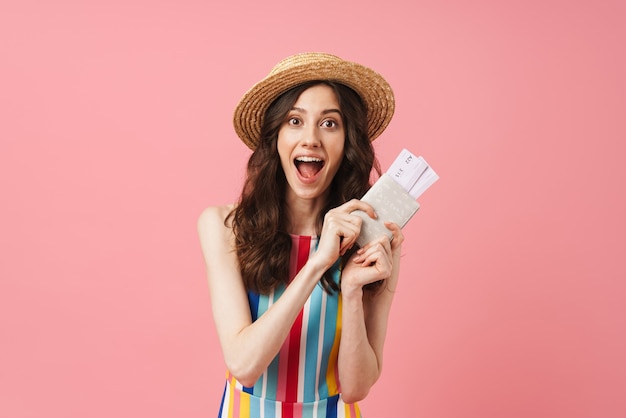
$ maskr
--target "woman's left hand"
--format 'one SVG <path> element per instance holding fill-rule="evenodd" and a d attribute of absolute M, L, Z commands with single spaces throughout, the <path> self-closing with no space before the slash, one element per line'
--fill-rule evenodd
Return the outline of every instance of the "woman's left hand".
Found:
<path fill-rule="evenodd" d="M 399 262 L 400 249 L 404 238 L 400 227 L 394 223 L 385 223 L 386 227 L 392 232 L 392 240 L 385 236 L 373 241 L 356 251 L 344 268 L 342 272 L 341 284 L 342 292 L 349 292 L 362 289 L 363 286 L 381 280 L 389 279 L 393 271 L 394 263 Z"/>

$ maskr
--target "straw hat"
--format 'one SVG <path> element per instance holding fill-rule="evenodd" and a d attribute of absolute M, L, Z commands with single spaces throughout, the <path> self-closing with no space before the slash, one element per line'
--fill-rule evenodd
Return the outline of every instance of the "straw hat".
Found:
<path fill-rule="evenodd" d="M 372 141 L 381 134 L 390 122 L 395 109 L 395 104 L 393 92 L 390 86 L 382 76 L 371 69 L 357 63 L 346 61 L 334 55 L 314 52 L 294 55 L 279 62 L 267 76 L 247 91 L 237 106 L 234 113 L 234 127 L 237 134 L 248 147 L 254 150 L 258 143 L 265 113 L 272 102 L 283 93 L 296 86 L 309 81 L 320 80 L 334 81 L 346 85 L 358 93 L 367 107 L 368 123 L 368 135 Z"/>

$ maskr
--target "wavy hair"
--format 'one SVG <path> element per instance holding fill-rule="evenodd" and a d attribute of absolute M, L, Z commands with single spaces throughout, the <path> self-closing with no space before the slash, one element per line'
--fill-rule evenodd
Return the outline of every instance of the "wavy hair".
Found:
<path fill-rule="evenodd" d="M 344 157 L 331 184 L 326 204 L 317 216 L 317 235 L 321 233 L 324 216 L 329 210 L 355 198 L 361 198 L 371 185 L 370 181 L 374 172 L 379 176 L 382 172 L 367 132 L 367 110 L 359 95 L 353 90 L 342 84 L 326 81 L 313 81 L 295 87 L 282 94 L 272 103 L 265 114 L 259 143 L 248 160 L 246 177 L 239 201 L 227 219 L 232 218 L 232 226 L 235 238 L 235 248 L 239 261 L 241 274 L 246 289 L 266 294 L 280 283 L 287 283 L 289 279 L 289 260 L 292 240 L 287 230 L 288 221 L 285 208 L 285 200 L 287 184 L 277 149 L 278 132 L 301 93 L 314 85 L 323 84 L 332 88 L 338 100 L 345 129 Z M 338 287 L 327 270 L 320 281 L 327 292 L 337 291 Z M 343 262 L 347 261 L 348 253 L 343 258 Z"/>

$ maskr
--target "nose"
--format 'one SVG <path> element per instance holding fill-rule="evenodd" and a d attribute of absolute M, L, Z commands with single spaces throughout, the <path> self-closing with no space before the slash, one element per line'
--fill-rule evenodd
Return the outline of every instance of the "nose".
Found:
<path fill-rule="evenodd" d="M 320 133 L 318 127 L 314 124 L 310 124 L 303 132 L 302 145 L 309 147 L 316 147 L 320 146 L 321 142 L 319 137 Z"/>

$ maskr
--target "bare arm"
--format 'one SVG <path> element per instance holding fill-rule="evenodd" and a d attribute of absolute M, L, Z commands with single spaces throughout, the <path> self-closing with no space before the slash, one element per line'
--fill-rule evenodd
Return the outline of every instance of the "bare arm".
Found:
<path fill-rule="evenodd" d="M 360 229 L 360 218 L 343 215 L 356 208 L 371 210 L 354 201 L 353 208 L 334 212 L 326 218 L 318 249 L 287 287 L 279 299 L 256 321 L 252 322 L 246 291 L 241 276 L 237 257 L 234 248 L 234 237 L 231 228 L 224 225 L 224 220 L 232 207 L 215 207 L 206 209 L 201 215 L 198 221 L 198 231 L 205 261 L 214 320 L 227 368 L 245 386 L 253 385 L 279 351 L 300 311 L 322 275 L 348 247 L 352 245 Z"/>
<path fill-rule="evenodd" d="M 323 266 L 308 263 L 286 289 L 281 298 L 256 321 L 252 322 L 246 291 L 240 273 L 237 256 L 234 250 L 234 239 L 231 228 L 224 226 L 224 220 L 230 208 L 223 207 L 207 208 L 201 215 L 198 221 L 198 232 L 205 261 L 214 321 L 227 368 L 244 386 L 253 385 L 279 351 L 304 303 L 323 273 Z"/>

